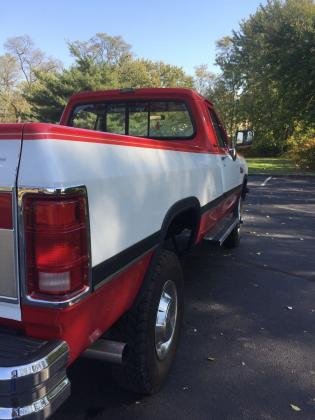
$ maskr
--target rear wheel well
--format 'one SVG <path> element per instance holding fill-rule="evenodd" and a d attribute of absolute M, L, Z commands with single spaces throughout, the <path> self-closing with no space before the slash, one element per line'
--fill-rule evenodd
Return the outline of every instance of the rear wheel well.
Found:
<path fill-rule="evenodd" d="M 179 255 L 181 255 L 189 251 L 192 247 L 195 241 L 198 229 L 200 217 L 200 213 L 197 208 L 191 207 L 181 212 L 174 217 L 171 221 L 167 228 L 164 241 L 165 243 L 165 248 L 170 250 L 174 252 Z"/>

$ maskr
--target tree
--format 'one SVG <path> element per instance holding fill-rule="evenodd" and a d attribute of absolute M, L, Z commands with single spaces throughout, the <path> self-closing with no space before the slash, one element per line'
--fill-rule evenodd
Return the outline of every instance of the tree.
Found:
<path fill-rule="evenodd" d="M 27 98 L 32 107 L 32 116 L 40 121 L 57 122 L 65 105 L 72 94 L 81 91 L 86 91 L 130 87 L 136 88 L 145 87 L 174 87 L 178 86 L 187 87 L 192 87 L 193 81 L 192 77 L 186 75 L 182 68 L 161 62 L 155 62 L 150 60 L 133 58 L 130 46 L 120 37 L 111 37 L 106 34 L 96 34 L 96 36 L 87 41 L 77 41 L 69 44 L 70 51 L 76 58 L 76 62 L 70 69 L 59 72 L 35 71 L 37 80 L 27 94 Z"/>
<path fill-rule="evenodd" d="M 35 72 L 39 70 L 44 71 L 54 71 L 58 70 L 62 67 L 61 62 L 57 60 L 46 56 L 42 51 L 34 46 L 34 42 L 32 40 L 28 35 L 14 37 L 8 39 L 4 45 L 5 49 L 14 57 L 15 57 L 19 65 L 25 81 L 29 88 L 36 79 Z"/>
<path fill-rule="evenodd" d="M 20 69 L 17 61 L 11 54 L 6 54 L 0 57 L 0 122 L 20 121 L 29 110 L 29 105 L 23 97 L 19 84 L 20 76 Z"/>
<path fill-rule="evenodd" d="M 100 65 L 106 64 L 111 66 L 115 66 L 117 65 L 127 58 L 132 57 L 131 46 L 123 40 L 122 36 L 115 36 L 113 37 L 105 33 L 98 33 L 87 41 L 79 41 L 79 40 L 68 43 L 70 53 L 74 56 L 78 65 L 84 66 L 85 63 Z"/>
<path fill-rule="evenodd" d="M 194 87 L 201 95 L 208 96 L 213 88 L 214 83 L 216 79 L 216 75 L 208 70 L 208 66 L 206 64 L 202 64 L 195 67 Z"/>
<path fill-rule="evenodd" d="M 7 53 L 0 57 L 0 121 L 7 122 L 17 122 L 23 120 L 30 119 L 31 115 L 31 108 L 26 98 L 27 95 L 36 81 L 36 72 L 56 72 L 62 68 L 61 63 L 57 60 L 47 57 L 42 51 L 35 47 L 33 42 L 28 35 L 9 38 L 4 45 Z"/>
<path fill-rule="evenodd" d="M 237 106 L 244 119 L 251 122 L 257 134 L 256 139 L 256 146 L 261 153 L 281 153 L 287 149 L 288 138 L 293 134 L 296 126 L 301 123 L 306 127 L 314 122 L 315 114 L 315 56 L 314 52 L 315 38 L 315 4 L 310 0 L 269 0 L 266 6 L 260 6 L 254 15 L 241 23 L 239 31 L 234 31 L 231 37 L 226 37 L 218 42 L 217 64 L 221 67 L 223 77 L 229 89 L 239 93 L 236 96 Z"/>

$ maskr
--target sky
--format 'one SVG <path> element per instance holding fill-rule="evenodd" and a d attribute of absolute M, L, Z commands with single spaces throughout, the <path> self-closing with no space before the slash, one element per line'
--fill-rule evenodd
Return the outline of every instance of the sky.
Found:
<path fill-rule="evenodd" d="M 189 74 L 193 75 L 195 66 L 206 63 L 211 71 L 218 72 L 218 67 L 214 65 L 215 57 L 215 42 L 222 37 L 231 34 L 232 30 L 237 30 L 241 21 L 247 18 L 256 11 L 260 4 L 266 4 L 267 0 L 150 0 L 102 0 L 0 0 L 0 55 L 4 53 L 3 45 L 7 38 L 27 34 L 32 38 L 36 46 L 43 50 L 46 54 L 54 57 L 62 61 L 67 68 L 73 61 L 68 51 L 67 42 L 77 40 L 86 41 L 98 32 L 105 32 L 112 36 L 119 35 L 132 46 L 133 51 L 137 57 L 163 61 L 167 63 L 182 67 Z"/>

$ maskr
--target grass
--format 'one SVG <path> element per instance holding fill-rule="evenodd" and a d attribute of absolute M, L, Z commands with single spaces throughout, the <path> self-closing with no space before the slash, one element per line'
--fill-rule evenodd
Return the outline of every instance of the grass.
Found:
<path fill-rule="evenodd" d="M 292 160 L 284 158 L 256 158 L 248 157 L 246 159 L 249 169 L 249 174 L 255 174 L 286 175 L 315 175 L 315 172 L 305 170 L 298 167 Z"/>

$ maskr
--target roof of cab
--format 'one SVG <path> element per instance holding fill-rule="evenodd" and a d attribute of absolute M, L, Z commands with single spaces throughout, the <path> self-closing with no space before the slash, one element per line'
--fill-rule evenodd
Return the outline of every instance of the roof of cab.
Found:
<path fill-rule="evenodd" d="M 108 90 L 94 91 L 86 91 L 75 94 L 71 96 L 70 101 L 73 102 L 95 100 L 99 100 L 103 98 L 110 99 L 126 99 L 130 97 L 135 97 L 143 99 L 146 98 L 146 99 L 158 97 L 162 98 L 169 97 L 178 97 L 176 98 L 184 97 L 196 100 L 204 100 L 206 99 L 192 89 L 184 88 L 125 88 L 123 89 Z"/>

